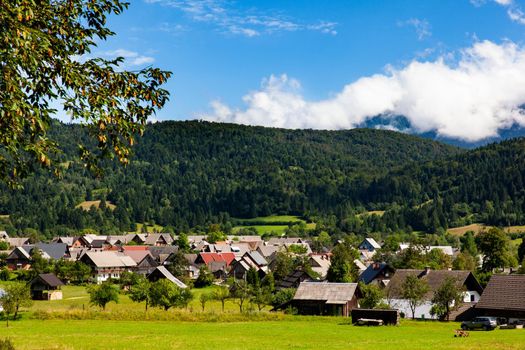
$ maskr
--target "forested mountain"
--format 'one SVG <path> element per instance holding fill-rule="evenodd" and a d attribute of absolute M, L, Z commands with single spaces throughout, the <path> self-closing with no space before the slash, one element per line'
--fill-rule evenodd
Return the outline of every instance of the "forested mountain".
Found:
<path fill-rule="evenodd" d="M 305 216 L 326 223 L 339 232 L 353 232 L 357 233 L 407 231 L 443 232 L 444 228 L 476 222 L 498 225 L 525 224 L 525 190 L 522 183 L 525 170 L 525 139 L 515 139 L 469 151 L 413 136 L 385 130 L 361 129 L 340 131 L 289 130 L 192 121 L 188 122 L 165 122 L 148 125 L 144 137 L 139 139 L 132 162 L 125 168 L 113 162 L 103 163 L 104 177 L 97 179 L 76 161 L 76 139 L 87 137 L 79 125 L 56 124 L 52 131 L 63 147 L 62 164 L 65 168 L 63 180 L 41 171 L 24 181 L 23 190 L 10 190 L 4 187 L 0 199 L 0 214 L 10 215 L 4 226 L 12 232 L 33 228 L 47 235 L 70 234 L 86 228 L 109 233 L 134 229 L 135 223 L 148 222 L 183 230 L 215 223 L 229 223 L 234 218 L 246 218 L 276 214 L 289 214 Z M 83 210 L 76 207 L 85 200 L 102 200 L 102 209 Z M 384 215 L 358 215 L 368 210 L 382 210 Z M 117 206 L 114 210 L 109 208 L 109 202 Z"/>
<path fill-rule="evenodd" d="M 15 191 L 4 188 L 0 200 L 0 214 L 10 215 L 10 222 L 18 229 L 32 227 L 49 235 L 87 228 L 109 231 L 128 230 L 136 223 L 149 222 L 185 229 L 211 222 L 225 222 L 231 217 L 253 217 L 275 213 L 305 215 L 326 215 L 334 212 L 341 218 L 363 205 L 359 197 L 371 181 L 405 165 L 438 160 L 462 153 L 460 149 L 412 136 L 389 131 L 362 129 L 340 131 L 286 130 L 192 121 L 194 122 L 165 122 L 148 125 L 144 137 L 139 139 L 133 160 L 127 168 L 111 162 L 105 164 L 105 177 L 96 180 L 75 159 L 77 139 L 86 137 L 79 125 L 67 125 L 56 123 L 53 132 L 63 147 L 64 153 L 62 161 L 67 168 L 61 181 L 41 171 L 25 181 L 23 190 Z M 82 200 L 103 199 L 111 202 L 117 206 L 114 212 L 108 209 L 85 212 L 76 207 Z"/>

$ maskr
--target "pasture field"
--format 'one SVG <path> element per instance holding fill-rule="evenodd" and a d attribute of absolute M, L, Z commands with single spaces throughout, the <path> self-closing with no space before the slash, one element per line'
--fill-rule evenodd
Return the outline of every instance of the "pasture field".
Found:
<path fill-rule="evenodd" d="M 454 228 L 450 228 L 447 230 L 450 234 L 459 236 L 463 236 L 467 231 L 472 231 L 476 234 L 484 230 L 488 230 L 492 226 L 486 226 L 482 224 L 475 223 L 470 225 L 459 227 Z M 525 226 L 508 226 L 502 228 L 505 232 L 509 234 L 514 233 L 525 233 Z"/>
<path fill-rule="evenodd" d="M 237 232 L 242 229 L 253 228 L 256 230 L 259 235 L 270 232 L 273 232 L 277 234 L 283 234 L 290 224 L 291 225 L 298 224 L 302 222 L 306 223 L 306 228 L 309 230 L 312 230 L 316 228 L 316 223 L 307 223 L 304 220 L 297 216 L 283 215 L 274 215 L 276 216 L 258 217 L 250 219 L 238 219 L 242 224 L 233 228 L 233 233 Z"/>
<path fill-rule="evenodd" d="M 316 317 L 284 315 L 279 313 L 257 312 L 241 315 L 236 304 L 228 300 L 224 314 L 220 309 L 220 304 L 215 302 L 208 303 L 203 313 L 198 302 L 200 293 L 210 293 L 214 287 L 193 290 L 195 298 L 187 310 L 169 310 L 151 309 L 145 313 L 143 304 L 132 303 L 126 295 L 121 295 L 119 304 L 109 303 L 106 312 L 91 306 L 84 287 L 65 286 L 63 301 L 38 301 L 29 309 L 24 310 L 20 320 L 11 322 L 9 328 L 0 322 L 0 338 L 11 338 L 17 350 L 53 349 L 68 350 L 117 349 L 189 349 L 194 350 L 216 348 L 233 350 L 272 349 L 365 349 L 369 350 L 454 349 L 464 350 L 471 349 L 523 349 L 525 342 L 525 330 L 498 330 L 490 332 L 470 332 L 469 338 L 454 338 L 454 330 L 460 326 L 456 323 L 424 322 L 402 320 L 401 326 L 371 327 L 358 327 L 350 325 L 348 318 L 334 317 Z M 35 318 L 43 311 L 57 313 L 44 320 Z"/>
<path fill-rule="evenodd" d="M 454 330 L 459 325 L 454 323 L 425 322 L 403 321 L 400 326 L 374 327 L 358 327 L 347 324 L 349 320 L 335 317 L 313 317 L 287 316 L 283 321 L 221 322 L 140 321 L 86 320 L 45 320 L 25 319 L 12 323 L 9 328 L 0 328 L 0 335 L 12 339 L 17 350 L 50 349 L 71 349 L 80 350 L 103 349 L 190 349 L 194 350 L 215 348 L 235 350 L 268 349 L 365 349 L 369 350 L 451 349 L 463 350 L 472 349 L 523 349 L 525 330 L 498 330 L 490 332 L 471 332 L 468 338 L 453 338 Z"/>
<path fill-rule="evenodd" d="M 283 234 L 288 227 L 287 225 L 256 225 L 252 226 L 237 226 L 233 228 L 233 233 L 235 233 L 242 229 L 246 229 L 253 228 L 256 230 L 259 235 L 263 235 L 265 233 L 269 232 L 273 232 L 280 235 Z"/>

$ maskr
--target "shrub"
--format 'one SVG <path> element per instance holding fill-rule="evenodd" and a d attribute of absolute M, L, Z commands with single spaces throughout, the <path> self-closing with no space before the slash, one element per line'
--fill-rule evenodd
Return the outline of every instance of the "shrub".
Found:
<path fill-rule="evenodd" d="M 15 348 L 13 344 L 10 339 L 7 338 L 3 340 L 1 338 L 0 341 L 0 350 L 15 350 Z"/>

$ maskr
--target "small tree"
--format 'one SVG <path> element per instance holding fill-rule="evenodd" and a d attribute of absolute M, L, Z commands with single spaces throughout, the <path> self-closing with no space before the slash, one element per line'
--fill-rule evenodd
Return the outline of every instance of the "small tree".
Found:
<path fill-rule="evenodd" d="M 211 299 L 211 295 L 204 293 L 202 293 L 199 298 L 199 301 L 201 305 L 203 313 L 205 311 L 205 307 L 207 302 Z"/>
<path fill-rule="evenodd" d="M 22 307 L 30 307 L 33 303 L 31 296 L 30 288 L 28 284 L 22 283 L 15 283 L 8 285 L 5 289 L 5 295 L 7 295 L 8 303 L 12 303 L 14 307 L 13 313 L 14 313 L 13 319 L 16 319 L 18 315 L 19 309 Z"/>
<path fill-rule="evenodd" d="M 259 275 L 256 269 L 252 266 L 253 267 L 250 267 L 246 275 L 246 282 L 251 286 L 255 288 L 259 287 L 260 285 L 260 280 Z"/>
<path fill-rule="evenodd" d="M 9 327 L 9 316 L 15 312 L 15 306 L 14 302 L 11 297 L 7 292 L 4 292 L 4 293 L 0 295 L 0 305 L 2 306 L 4 315 L 5 315 L 6 321 L 6 327 Z"/>
<path fill-rule="evenodd" d="M 432 299 L 432 303 L 436 306 L 437 314 L 441 320 L 445 318 L 448 322 L 451 309 L 458 308 L 463 299 L 463 291 L 458 282 L 455 278 L 447 277 L 443 282 L 440 287 L 436 290 Z"/>
<path fill-rule="evenodd" d="M 187 308 L 189 304 L 193 299 L 194 298 L 193 294 L 189 288 L 181 288 L 177 287 L 178 289 L 178 294 L 176 304 L 175 302 L 176 307 L 185 308 Z"/>
<path fill-rule="evenodd" d="M 252 289 L 251 287 L 246 281 L 242 280 L 236 280 L 233 285 L 231 289 L 231 293 L 233 297 L 237 300 L 237 305 L 238 303 L 240 311 L 242 314 L 243 310 L 244 302 L 250 298 L 251 297 Z"/>
<path fill-rule="evenodd" d="M 381 289 L 377 285 L 373 284 L 365 285 L 364 283 L 360 283 L 360 289 L 363 296 L 360 302 L 360 307 L 367 309 L 373 309 L 377 307 L 381 302 L 383 298 L 383 293 Z"/>
<path fill-rule="evenodd" d="M 0 339 L 0 350 L 15 350 L 15 348 L 13 344 L 10 339 L 6 338 L 8 339 L 1 340 L 3 339 Z"/>
<path fill-rule="evenodd" d="M 101 307 L 104 311 L 107 304 L 112 301 L 118 304 L 119 298 L 119 288 L 110 282 L 106 281 L 101 284 L 89 286 L 87 290 L 90 297 L 90 304 Z"/>
<path fill-rule="evenodd" d="M 271 291 L 266 287 L 262 287 L 258 286 L 252 291 L 252 295 L 250 299 L 250 300 L 253 304 L 257 305 L 259 311 L 262 311 L 267 305 L 271 304 L 272 300 L 272 296 Z"/>
<path fill-rule="evenodd" d="M 189 289 L 185 288 L 181 288 L 166 279 L 161 279 L 151 284 L 150 293 L 149 292 L 151 306 L 163 308 L 166 311 L 173 307 L 186 307 L 193 298 L 193 295 Z"/>
<path fill-rule="evenodd" d="M 296 289 L 292 288 L 286 288 L 280 290 L 276 293 L 273 296 L 272 300 L 272 304 L 275 308 L 276 307 L 280 306 L 290 301 L 294 298 L 296 291 Z"/>
<path fill-rule="evenodd" d="M 190 244 L 188 238 L 188 236 L 184 233 L 180 233 L 176 242 L 176 244 L 181 252 L 188 253 L 190 250 Z"/>
<path fill-rule="evenodd" d="M 128 293 L 130 299 L 134 302 L 145 302 L 145 310 L 147 312 L 150 299 L 150 293 L 151 283 L 145 277 L 141 276 L 130 286 Z"/>
<path fill-rule="evenodd" d="M 178 250 L 178 252 L 170 255 L 168 259 L 166 268 L 172 273 L 175 277 L 180 279 L 185 277 L 187 269 L 189 265 L 188 261 L 182 252 Z"/>
<path fill-rule="evenodd" d="M 230 296 L 230 292 L 227 286 L 221 286 L 217 288 L 212 292 L 212 297 L 213 299 L 221 302 L 222 310 L 223 313 L 224 311 L 225 306 L 225 302 Z"/>
<path fill-rule="evenodd" d="M 415 319 L 415 312 L 416 308 L 424 303 L 424 296 L 429 291 L 429 287 L 426 281 L 420 279 L 414 275 L 408 275 L 402 285 L 401 290 L 401 294 L 402 298 L 408 301 L 412 314 L 412 318 Z"/>
<path fill-rule="evenodd" d="M 204 265 L 200 267 L 199 271 L 199 275 L 197 279 L 195 281 L 194 286 L 197 288 L 201 288 L 206 287 L 212 285 L 212 284 L 214 280 L 214 276 L 213 275 L 205 265 Z"/>

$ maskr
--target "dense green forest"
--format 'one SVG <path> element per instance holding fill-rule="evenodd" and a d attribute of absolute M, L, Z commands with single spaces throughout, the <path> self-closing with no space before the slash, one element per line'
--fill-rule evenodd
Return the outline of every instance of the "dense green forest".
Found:
<path fill-rule="evenodd" d="M 519 139 L 492 145 L 468 152 L 461 149 L 418 137 L 385 130 L 361 129 L 336 131 L 289 130 L 192 121 L 149 124 L 144 135 L 135 147 L 132 162 L 125 168 L 115 162 L 103 162 L 104 176 L 96 179 L 76 159 L 76 142 L 87 136 L 79 125 L 67 125 L 56 122 L 52 132 L 62 146 L 61 164 L 64 168 L 62 180 L 40 170 L 24 181 L 22 190 L 13 190 L 3 187 L 0 198 L 0 214 L 9 215 L 4 224 L 8 231 L 22 233 L 30 227 L 48 236 L 59 234 L 72 234 L 86 228 L 108 233 L 134 230 L 136 223 L 149 222 L 183 231 L 213 223 L 231 223 L 233 219 L 279 214 L 297 215 L 312 218 L 338 231 L 359 233 L 420 230 L 432 233 L 453 225 L 479 221 L 496 224 L 516 224 L 525 222 L 522 175 L 525 162 L 524 141 Z M 76 206 L 84 201 L 102 199 L 101 209 L 82 210 Z M 357 215 L 367 210 L 385 210 L 384 215 Z M 117 206 L 110 210 L 109 202 Z"/>

